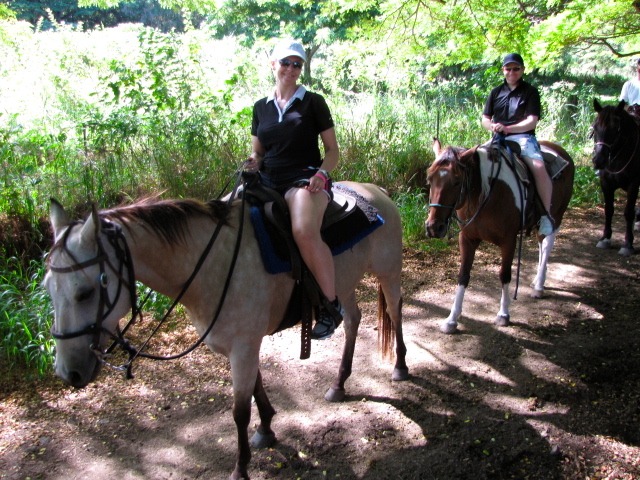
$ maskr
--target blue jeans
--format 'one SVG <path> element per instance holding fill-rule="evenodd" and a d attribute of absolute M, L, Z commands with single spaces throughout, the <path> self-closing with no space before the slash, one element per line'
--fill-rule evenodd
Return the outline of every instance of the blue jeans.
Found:
<path fill-rule="evenodd" d="M 513 134 L 505 137 L 505 140 L 511 141 L 516 143 L 520 146 L 521 156 L 529 159 L 543 161 L 543 158 L 540 146 L 535 135 L 531 134 Z"/>

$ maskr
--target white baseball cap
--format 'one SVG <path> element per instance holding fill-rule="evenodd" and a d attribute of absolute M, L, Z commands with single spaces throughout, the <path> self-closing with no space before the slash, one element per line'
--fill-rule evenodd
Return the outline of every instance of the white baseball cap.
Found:
<path fill-rule="evenodd" d="M 302 59 L 302 61 L 306 61 L 306 54 L 304 48 L 301 43 L 290 40 L 285 40 L 278 43 L 275 47 L 272 53 L 272 59 L 280 60 L 290 56 L 296 56 Z"/>

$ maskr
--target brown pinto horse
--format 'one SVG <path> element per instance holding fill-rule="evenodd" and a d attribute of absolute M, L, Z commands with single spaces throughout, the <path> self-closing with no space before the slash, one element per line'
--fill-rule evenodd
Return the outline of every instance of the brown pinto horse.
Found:
<path fill-rule="evenodd" d="M 629 256 L 633 254 L 635 206 L 640 186 L 640 118 L 625 111 L 625 102 L 621 101 L 617 106 L 603 106 L 594 98 L 594 108 L 597 114 L 593 127 L 594 150 L 592 160 L 594 168 L 598 171 L 601 189 L 603 193 L 605 212 L 605 223 L 602 236 L 597 244 L 598 248 L 607 249 L 611 247 L 612 227 L 612 222 L 614 210 L 614 194 L 617 189 L 624 189 L 627 195 L 624 215 L 626 226 L 624 243 L 618 253 L 624 256 Z"/>
<path fill-rule="evenodd" d="M 135 281 L 182 302 L 205 345 L 229 358 L 233 385 L 233 417 L 237 427 L 237 459 L 231 480 L 249 479 L 248 466 L 251 454 L 248 432 L 251 413 L 251 396 L 255 398 L 260 420 L 251 442 L 254 447 L 268 447 L 277 440 L 270 424 L 275 413 L 264 388 L 259 365 L 259 353 L 263 337 L 276 331 L 285 314 L 295 282 L 289 273 L 270 274 L 265 270 L 248 211 L 237 201 L 230 205 L 220 201 L 205 203 L 193 200 L 150 200 L 98 212 L 81 221 L 73 221 L 58 202 L 51 203 L 51 221 L 54 232 L 54 245 L 48 257 L 48 270 L 44 283 L 53 301 L 55 318 L 52 331 L 56 341 L 55 372 L 66 382 L 80 389 L 96 379 L 112 338 L 121 339 L 120 321 L 135 304 Z M 345 399 L 345 383 L 351 374 L 354 351 L 361 315 L 356 296 L 356 289 L 366 272 L 376 277 L 379 285 L 379 336 L 384 354 L 395 347 L 396 359 L 392 380 L 407 380 L 406 349 L 403 339 L 401 306 L 402 228 L 399 212 L 390 197 L 380 188 L 371 184 L 341 182 L 375 207 L 385 223 L 351 248 L 335 257 L 336 288 L 345 310 L 344 321 L 345 339 L 342 359 L 337 376 L 324 397 L 331 402 Z"/>
<path fill-rule="evenodd" d="M 460 224 L 459 245 L 461 260 L 456 293 L 450 314 L 440 328 L 445 333 L 456 333 L 465 292 L 468 286 L 476 250 L 482 241 L 487 241 L 499 247 L 501 252 L 500 280 L 502 285 L 500 308 L 495 323 L 502 327 L 510 324 L 509 303 L 509 287 L 512 275 L 512 265 L 516 250 L 518 234 L 524 230 L 529 232 L 535 229 L 539 214 L 526 214 L 529 210 L 513 170 L 501 165 L 505 160 L 492 160 L 489 155 L 481 155 L 484 146 L 467 150 L 453 147 L 442 149 L 440 142 L 436 139 L 433 146 L 436 159 L 427 172 L 430 187 L 429 214 L 425 225 L 427 236 L 441 238 L 445 235 L 452 217 L 456 218 Z M 533 283 L 532 297 L 539 298 L 543 295 L 548 260 L 554 244 L 555 234 L 560 225 L 572 193 L 574 174 L 573 160 L 563 148 L 550 142 L 540 141 L 542 150 L 560 157 L 566 161 L 565 168 L 554 177 L 551 214 L 555 222 L 555 231 L 547 237 L 538 235 L 539 249 L 539 260 L 537 274 Z"/>

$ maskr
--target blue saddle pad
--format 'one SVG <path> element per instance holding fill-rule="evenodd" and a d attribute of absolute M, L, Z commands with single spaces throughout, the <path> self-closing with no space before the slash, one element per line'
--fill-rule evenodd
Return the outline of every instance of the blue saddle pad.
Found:
<path fill-rule="evenodd" d="M 384 224 L 384 219 L 369 205 L 365 214 L 359 206 L 359 215 L 353 214 L 323 230 L 322 235 L 334 256 L 338 255 L 351 248 L 379 227 Z M 292 268 L 288 251 L 284 247 L 286 242 L 280 241 L 275 230 L 266 219 L 261 208 L 257 206 L 250 206 L 250 217 L 260 248 L 262 258 L 266 271 L 271 274 L 290 272 Z M 339 185 L 339 190 L 342 195 L 348 194 L 345 186 Z M 359 205 L 364 199 L 357 197 L 357 204 Z M 356 197 L 357 192 L 351 191 Z"/>

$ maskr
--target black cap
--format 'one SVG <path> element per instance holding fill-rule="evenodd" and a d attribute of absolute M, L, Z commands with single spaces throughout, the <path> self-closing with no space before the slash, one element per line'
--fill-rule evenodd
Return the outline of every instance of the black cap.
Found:
<path fill-rule="evenodd" d="M 520 65 L 520 66 L 524 66 L 524 62 L 522 56 L 517 53 L 510 53 L 505 56 L 503 60 L 502 65 L 503 67 L 508 64 L 511 63 L 516 63 Z"/>

